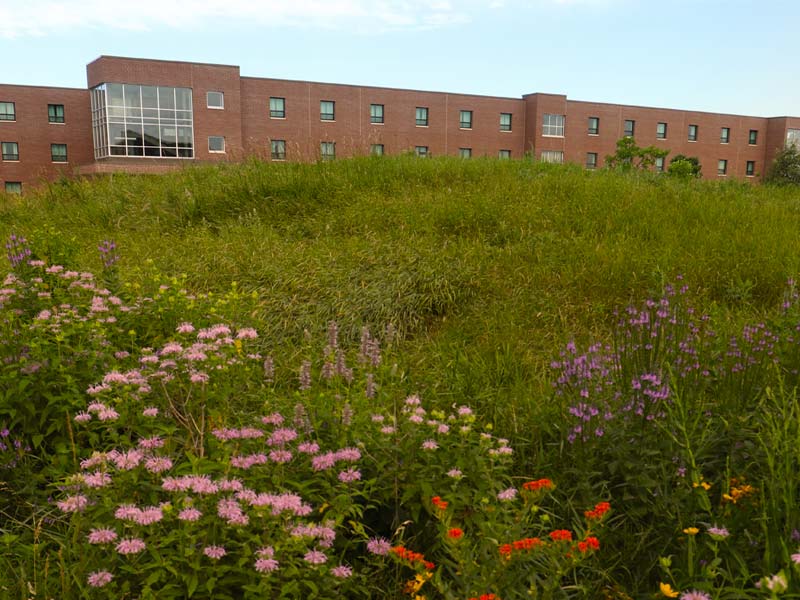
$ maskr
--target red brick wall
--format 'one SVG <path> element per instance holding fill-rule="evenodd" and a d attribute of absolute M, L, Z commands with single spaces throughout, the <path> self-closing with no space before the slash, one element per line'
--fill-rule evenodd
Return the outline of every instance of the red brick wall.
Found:
<path fill-rule="evenodd" d="M 4 189 L 5 181 L 22 182 L 23 190 L 44 180 L 56 179 L 60 174 L 72 175 L 78 166 L 93 161 L 93 155 L 89 95 L 87 90 L 77 89 L 7 85 L 0 85 L 0 102 L 15 102 L 16 121 L 0 121 L 0 142 L 18 142 L 19 152 L 19 162 L 0 161 L 0 192 Z M 48 104 L 64 104 L 65 123 L 61 124 L 48 123 Z M 50 147 L 52 143 L 67 144 L 68 163 L 52 163 Z"/>
<path fill-rule="evenodd" d="M 523 104 L 521 100 L 406 90 L 253 78 L 242 78 L 243 130 L 246 150 L 260 156 L 269 157 L 269 139 L 286 140 L 287 159 L 315 160 L 319 157 L 321 141 L 336 142 L 336 157 L 344 157 L 369 154 L 370 144 L 383 144 L 386 155 L 415 150 L 414 146 L 428 146 L 431 155 L 458 155 L 460 147 L 472 148 L 472 156 L 497 156 L 500 149 L 512 150 L 512 156 L 520 157 L 522 153 L 524 130 Z M 269 118 L 269 97 L 285 97 L 286 119 Z M 320 121 L 320 104 L 322 100 L 335 101 L 335 121 Z M 384 124 L 374 124 L 370 122 L 370 104 L 384 104 Z M 471 130 L 460 130 L 460 110 L 473 110 L 473 126 Z M 416 107 L 428 107 L 428 127 L 416 127 Z M 500 132 L 500 112 L 512 113 L 512 132 Z"/>
<path fill-rule="evenodd" d="M 136 59 L 102 56 L 87 66 L 88 87 L 92 88 L 101 83 L 123 83 L 193 88 L 193 96 L 195 158 L 202 161 L 239 160 L 243 154 L 241 119 L 240 82 L 239 66 L 212 65 L 180 62 Z M 207 91 L 219 91 L 224 93 L 224 110 L 207 108 Z M 225 136 L 226 153 L 222 154 L 208 152 L 208 136 Z"/>

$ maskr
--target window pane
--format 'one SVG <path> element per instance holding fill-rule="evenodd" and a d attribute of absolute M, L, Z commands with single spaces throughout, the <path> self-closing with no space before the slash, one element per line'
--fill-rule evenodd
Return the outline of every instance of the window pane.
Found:
<path fill-rule="evenodd" d="M 159 87 L 158 91 L 159 109 L 166 109 L 175 110 L 175 88 L 169 87 Z"/>
<path fill-rule="evenodd" d="M 175 105 L 178 110 L 191 111 L 193 110 L 192 101 L 192 90 L 188 88 L 175 88 L 175 95 L 176 101 Z"/>
<path fill-rule="evenodd" d="M 56 104 L 48 104 L 48 118 L 49 122 L 54 123 L 64 123 L 64 106 Z"/>
<path fill-rule="evenodd" d="M 565 118 L 564 115 L 544 114 L 543 119 L 543 135 L 548 136 L 554 136 L 563 137 L 564 133 L 564 122 Z"/>
<path fill-rule="evenodd" d="M 509 113 L 500 113 L 500 131 L 511 131 L 512 115 Z"/>
<path fill-rule="evenodd" d="M 224 137 L 218 136 L 210 136 L 208 139 L 208 146 L 209 152 L 225 152 L 225 142 Z"/>
<path fill-rule="evenodd" d="M 224 108 L 224 96 L 223 92 L 215 91 L 208 91 L 207 94 L 207 108 L 222 109 Z"/>
<path fill-rule="evenodd" d="M 22 182 L 15 182 L 7 181 L 4 188 L 6 193 L 21 194 L 22 192 Z"/>
<path fill-rule="evenodd" d="M 335 120 L 335 101 L 320 101 L 320 120 Z"/>
<path fill-rule="evenodd" d="M 0 102 L 0 120 L 12 121 L 16 120 L 15 113 L 15 103 L 11 102 Z"/>
<path fill-rule="evenodd" d="M 141 86 L 142 103 L 142 107 L 145 108 L 154 109 L 158 108 L 158 91 L 156 87 L 152 86 Z"/>
<path fill-rule="evenodd" d="M 124 84 L 124 103 L 125 107 L 137 108 L 141 108 L 141 90 L 140 86 L 136 85 Z"/>
<path fill-rule="evenodd" d="M 428 107 L 416 107 L 416 126 L 428 126 Z"/>
<path fill-rule="evenodd" d="M 122 84 L 115 84 L 111 83 L 107 85 L 107 102 L 109 106 L 124 106 L 123 95 L 123 88 Z"/>

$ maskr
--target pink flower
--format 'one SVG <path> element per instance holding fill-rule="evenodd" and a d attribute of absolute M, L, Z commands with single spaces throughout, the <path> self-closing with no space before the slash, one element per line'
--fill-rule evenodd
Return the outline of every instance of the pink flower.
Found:
<path fill-rule="evenodd" d="M 510 501 L 514 499 L 517 495 L 517 490 L 514 488 L 509 488 L 502 491 L 497 494 L 497 498 L 502 501 Z"/>
<path fill-rule="evenodd" d="M 311 461 L 312 467 L 315 471 L 319 471 L 328 469 L 334 466 L 336 459 L 335 455 L 331 452 L 327 452 L 327 453 L 319 455 L 313 457 Z"/>
<path fill-rule="evenodd" d="M 65 500 L 57 502 L 58 508 L 63 512 L 82 512 L 88 505 L 88 497 L 78 494 L 72 496 L 68 496 Z"/>
<path fill-rule="evenodd" d="M 449 432 L 450 428 L 448 425 L 444 424 L 439 424 L 437 429 L 438 433 L 442 434 L 446 434 Z"/>
<path fill-rule="evenodd" d="M 97 529 L 92 529 L 87 537 L 90 544 L 104 544 L 114 542 L 117 538 L 117 534 L 113 529 L 107 528 L 101 528 Z"/>
<path fill-rule="evenodd" d="M 204 548 L 203 553 L 208 557 L 214 560 L 218 560 L 225 556 L 227 553 L 224 547 L 220 546 L 208 546 Z"/>
<path fill-rule="evenodd" d="M 420 424 L 424 422 L 424 418 L 421 416 L 416 414 L 412 414 L 414 415 L 409 416 L 409 421 L 416 424 Z"/>
<path fill-rule="evenodd" d="M 284 421 L 284 417 L 281 414 L 276 412 L 262 418 L 261 420 L 263 424 L 281 425 Z"/>
<path fill-rule="evenodd" d="M 394 426 L 385 426 L 380 429 L 381 433 L 388 435 L 394 434 L 396 430 Z"/>
<path fill-rule="evenodd" d="M 452 478 L 456 478 L 457 479 L 462 477 L 463 475 L 462 471 L 456 468 L 454 468 L 447 472 L 447 475 Z"/>
<path fill-rule="evenodd" d="M 163 439 L 158 436 L 154 436 L 149 438 L 143 438 L 138 441 L 137 446 L 142 449 L 154 449 L 163 447 L 164 443 Z"/>
<path fill-rule="evenodd" d="M 185 322 L 181 324 L 176 328 L 176 332 L 182 334 L 186 334 L 191 333 L 195 331 L 195 329 L 191 323 Z"/>
<path fill-rule="evenodd" d="M 315 454 L 320 451 L 320 446 L 315 442 L 305 442 L 298 445 L 298 451 L 302 453 L 309 454 Z"/>
<path fill-rule="evenodd" d="M 391 544 L 389 540 L 380 536 L 379 538 L 370 538 L 367 543 L 367 550 L 372 554 L 379 555 L 383 556 L 388 555 L 391 549 Z"/>
<path fill-rule="evenodd" d="M 142 415 L 146 417 L 154 417 L 158 416 L 159 412 L 159 409 L 154 407 L 148 407 L 143 410 Z"/>
<path fill-rule="evenodd" d="M 266 558 L 270 558 L 274 557 L 274 548 L 271 546 L 265 546 L 256 551 L 256 553 L 259 557 Z"/>
<path fill-rule="evenodd" d="M 92 415 L 90 413 L 86 412 L 80 412 L 75 415 L 74 420 L 79 423 L 82 423 L 90 421 L 92 419 Z"/>
<path fill-rule="evenodd" d="M 113 575 L 109 572 L 104 570 L 91 573 L 88 577 L 87 582 L 92 587 L 102 587 L 106 585 L 112 581 Z"/>
<path fill-rule="evenodd" d="M 209 377 L 206 373 L 198 371 L 191 374 L 190 379 L 191 383 L 198 384 L 203 384 L 209 382 Z"/>
<path fill-rule="evenodd" d="M 350 483 L 361 479 L 361 472 L 353 468 L 351 468 L 346 471 L 339 472 L 338 477 L 339 481 L 346 483 Z"/>
<path fill-rule="evenodd" d="M 117 552 L 124 555 L 131 554 L 135 554 L 141 552 L 147 547 L 143 540 L 136 538 L 126 538 L 119 542 L 116 547 Z"/>
<path fill-rule="evenodd" d="M 422 448 L 423 450 L 432 451 L 438 449 L 438 444 L 434 440 L 428 439 L 429 440 L 425 440 L 422 444 Z"/>
<path fill-rule="evenodd" d="M 269 573 L 278 569 L 279 565 L 278 561 L 274 559 L 270 558 L 258 558 L 255 563 L 255 569 L 260 573 Z"/>
<path fill-rule="evenodd" d="M 272 450 L 269 454 L 269 458 L 272 462 L 279 463 L 286 463 L 291 461 L 293 456 L 291 451 L 285 450 Z"/>
<path fill-rule="evenodd" d="M 118 469 L 123 470 L 130 470 L 138 466 L 143 458 L 143 454 L 139 451 L 134 449 L 123 453 L 116 452 L 110 457 L 113 461 Z"/>
<path fill-rule="evenodd" d="M 164 457 L 152 457 L 147 459 L 145 463 L 145 467 L 149 472 L 154 473 L 159 473 L 170 469 L 173 465 L 171 459 Z"/>
<path fill-rule="evenodd" d="M 800 564 L 800 552 L 799 552 L 791 555 L 791 559 L 794 564 Z"/>
<path fill-rule="evenodd" d="M 338 450 L 335 455 L 337 461 L 345 461 L 354 462 L 361 459 L 361 452 L 356 448 L 349 447 Z"/>
<path fill-rule="evenodd" d="M 322 552 L 317 550 L 313 550 L 308 552 L 304 555 L 304 560 L 309 563 L 317 565 L 325 563 L 327 560 L 327 556 Z"/>
<path fill-rule="evenodd" d="M 83 481 L 88 487 L 95 488 L 105 487 L 111 483 L 111 477 L 106 473 L 97 471 L 99 472 L 83 475 Z"/>
<path fill-rule="evenodd" d="M 97 416 L 99 420 L 104 421 L 111 421 L 119 419 L 119 413 L 112 408 L 106 408 L 106 409 L 99 411 Z"/>
<path fill-rule="evenodd" d="M 385 416 L 380 414 L 372 414 L 371 417 L 372 422 L 382 422 L 385 420 Z"/>
<path fill-rule="evenodd" d="M 282 446 L 292 441 L 297 438 L 297 434 L 296 430 L 288 428 L 275 429 L 268 439 L 267 444 L 271 446 Z"/>
<path fill-rule="evenodd" d="M 202 516 L 202 512 L 196 508 L 191 507 L 183 509 L 179 512 L 178 517 L 179 520 L 188 521 L 195 521 L 199 520 Z"/>
<path fill-rule="evenodd" d="M 344 565 L 340 565 L 331 569 L 331 573 L 334 577 L 341 578 L 349 578 L 352 574 L 352 568 Z"/>
<path fill-rule="evenodd" d="M 252 328 L 241 328 L 237 333 L 236 337 L 239 339 L 257 339 L 258 335 L 256 330 Z"/>

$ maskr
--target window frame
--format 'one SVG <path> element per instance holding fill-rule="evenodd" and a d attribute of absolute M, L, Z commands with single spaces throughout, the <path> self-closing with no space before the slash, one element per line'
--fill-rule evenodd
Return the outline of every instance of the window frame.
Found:
<path fill-rule="evenodd" d="M 19 143 L 14 141 L 2 141 L 0 144 L 0 153 L 2 156 L 2 161 L 7 162 L 19 162 Z M 16 153 L 6 153 L 6 145 L 12 146 L 16 149 Z"/>
<path fill-rule="evenodd" d="M 748 160 L 747 162 L 746 160 L 746 167 L 745 176 L 748 177 L 755 177 L 755 165 L 756 161 L 752 160 Z"/>
<path fill-rule="evenodd" d="M 509 149 L 500 149 L 498 152 L 498 158 L 501 159 L 505 160 L 507 159 L 511 159 L 511 150 Z"/>
<path fill-rule="evenodd" d="M 416 146 L 414 151 L 416 156 L 420 158 L 428 158 L 430 155 L 429 146 Z"/>
<path fill-rule="evenodd" d="M 470 147 L 460 147 L 459 150 L 459 157 L 467 159 L 472 158 L 472 148 Z"/>
<path fill-rule="evenodd" d="M 473 127 L 473 110 L 460 110 L 459 119 L 459 129 L 466 130 L 471 130 Z M 469 117 L 465 120 L 465 116 Z"/>
<path fill-rule="evenodd" d="M 668 122 L 657 122 L 656 133 L 656 140 L 666 140 L 668 133 Z M 662 128 L 663 125 L 663 130 Z"/>
<path fill-rule="evenodd" d="M 208 136 L 208 152 L 211 154 L 226 154 L 226 145 L 225 136 Z M 217 140 L 222 140 L 222 150 L 212 150 L 211 145 L 212 139 Z"/>
<path fill-rule="evenodd" d="M 513 113 L 504 113 L 500 112 L 500 122 L 499 124 L 501 132 L 511 132 L 513 124 Z M 508 118 L 508 122 L 506 125 L 503 121 L 505 116 Z"/>
<path fill-rule="evenodd" d="M 321 160 L 325 161 L 330 160 L 335 160 L 336 156 L 336 142 L 326 141 L 320 141 L 320 156 Z M 325 152 L 330 149 L 333 152 Z"/>
<path fill-rule="evenodd" d="M 636 121 L 632 119 L 623 119 L 623 137 L 628 137 L 635 138 L 635 131 Z M 630 124 L 630 129 L 628 128 L 628 124 Z"/>
<path fill-rule="evenodd" d="M 759 130 L 755 129 L 751 129 L 749 130 L 748 139 L 748 145 L 755 146 L 758 144 L 758 136 Z"/>
<path fill-rule="evenodd" d="M 600 118 L 595 116 L 588 116 L 587 131 L 588 135 L 593 136 L 598 136 L 599 134 Z"/>
<path fill-rule="evenodd" d="M 270 145 L 271 161 L 286 161 L 286 140 L 282 139 L 270 139 Z M 282 146 L 282 151 L 277 149 Z"/>
<path fill-rule="evenodd" d="M 415 109 L 415 117 L 416 127 L 429 127 L 429 107 L 423 107 L 417 106 Z M 420 118 L 420 114 L 424 114 L 424 118 Z M 419 112 L 424 110 L 424 113 Z"/>
<path fill-rule="evenodd" d="M 52 124 L 65 124 L 65 108 L 63 104 L 48 104 L 48 122 Z M 60 107 L 60 116 L 58 110 Z"/>
<path fill-rule="evenodd" d="M 336 118 L 336 102 L 331 100 L 320 100 L 320 121 L 331 122 L 335 122 Z M 325 104 L 330 104 L 330 112 L 323 111 Z"/>
<path fill-rule="evenodd" d="M 585 169 L 590 169 L 592 170 L 597 169 L 598 161 L 598 153 L 594 152 L 586 152 Z"/>
<path fill-rule="evenodd" d="M 720 134 L 720 144 L 730 144 L 730 135 L 731 127 L 721 127 Z"/>
<path fill-rule="evenodd" d="M 697 142 L 699 137 L 699 126 L 696 124 L 688 124 L 687 141 L 692 142 Z"/>
<path fill-rule="evenodd" d="M 66 143 L 51 143 L 51 162 L 56 163 L 68 163 L 68 152 Z M 57 160 L 57 156 L 54 151 L 56 147 L 63 147 L 64 151 L 63 155 L 63 159 L 60 159 L 61 154 Z"/>
<path fill-rule="evenodd" d="M 381 125 L 385 124 L 385 104 L 370 103 L 370 123 L 376 125 L 380 124 Z"/>
<path fill-rule="evenodd" d="M 385 152 L 385 147 L 383 143 L 379 144 L 370 144 L 370 156 L 383 156 Z M 379 149 L 379 151 L 375 151 Z"/>
<path fill-rule="evenodd" d="M 717 174 L 719 176 L 727 176 L 728 163 L 728 159 L 718 159 L 718 163 Z"/>
<path fill-rule="evenodd" d="M 655 158 L 654 165 L 655 171 L 661 173 L 665 172 L 666 164 L 666 158 L 662 156 Z"/>
<path fill-rule="evenodd" d="M 4 181 L 4 192 L 8 194 L 22 194 L 22 181 Z M 16 189 L 9 189 L 10 186 L 16 186 Z"/>
<path fill-rule="evenodd" d="M 286 119 L 286 101 L 285 97 L 274 97 L 270 96 L 269 101 L 269 115 L 271 119 Z M 273 108 L 273 102 L 274 100 L 277 107 L 277 101 L 280 101 L 280 106 L 283 108 Z"/>
<path fill-rule="evenodd" d="M 541 152 L 540 157 L 540 162 L 551 164 L 564 164 L 564 152 L 556 150 L 547 150 Z M 547 158 L 544 156 L 547 155 Z"/>
<path fill-rule="evenodd" d="M 207 94 L 207 108 L 214 110 L 225 110 L 224 101 L 224 92 L 216 90 L 208 90 L 206 96 Z M 220 104 L 217 106 L 211 104 L 211 100 L 212 94 L 218 94 L 220 99 Z"/>
<path fill-rule="evenodd" d="M 565 133 L 565 129 L 566 115 L 562 114 L 548 113 L 543 113 L 542 134 L 543 137 L 556 137 L 563 138 Z"/>
<path fill-rule="evenodd" d="M 10 114 L 7 110 L 4 112 L 0 112 L 0 121 L 15 122 L 16 120 L 16 109 L 15 102 L 11 101 L 0 101 L 0 105 L 10 105 L 11 109 Z"/>

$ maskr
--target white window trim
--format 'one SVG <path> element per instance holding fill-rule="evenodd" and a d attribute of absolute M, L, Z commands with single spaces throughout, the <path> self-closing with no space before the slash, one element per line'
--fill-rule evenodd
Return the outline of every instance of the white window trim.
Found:
<path fill-rule="evenodd" d="M 207 93 L 207 108 L 214 110 L 224 110 L 224 92 L 215 90 L 208 90 Z M 220 94 L 222 101 L 221 106 L 211 106 L 209 102 L 209 94 L 213 94 L 212 93 L 216 94 Z"/>
<path fill-rule="evenodd" d="M 226 154 L 226 142 L 224 136 L 208 136 L 208 152 L 214 154 Z M 222 139 L 222 150 L 212 150 L 210 146 L 212 138 L 217 138 Z"/>

